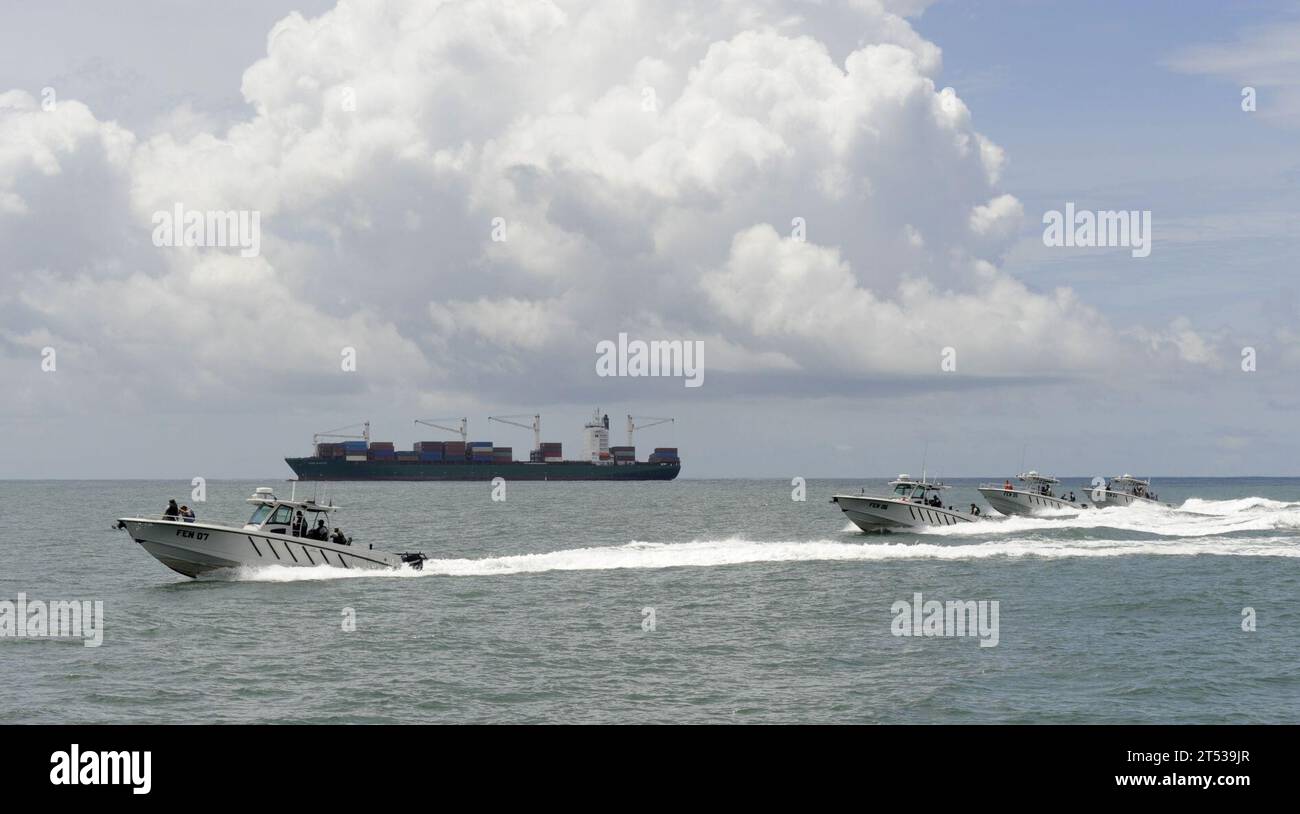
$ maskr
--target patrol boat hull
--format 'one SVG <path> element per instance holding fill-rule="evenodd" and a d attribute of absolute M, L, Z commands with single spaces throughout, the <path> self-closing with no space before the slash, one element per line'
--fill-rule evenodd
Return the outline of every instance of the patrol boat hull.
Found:
<path fill-rule="evenodd" d="M 991 507 L 1003 515 L 1012 516 L 1029 516 L 1055 514 L 1064 509 L 1079 509 L 1084 507 L 1080 504 L 1064 499 L 1017 489 L 1008 490 L 1000 487 L 980 487 L 978 490 Z"/>
<path fill-rule="evenodd" d="M 397 569 L 404 563 L 401 556 L 357 546 L 339 544 L 247 529 L 237 529 L 209 524 L 139 518 L 122 518 L 118 522 L 142 548 L 170 569 L 190 578 L 195 578 L 218 570 L 273 565 L 296 567 L 328 566 L 343 569 Z"/>
<path fill-rule="evenodd" d="M 836 495 L 831 498 L 857 527 L 864 531 L 870 532 L 929 527 L 943 527 L 965 523 L 974 522 L 975 517 L 966 513 L 898 499 L 856 495 Z"/>
<path fill-rule="evenodd" d="M 1138 504 L 1171 507 L 1173 505 L 1148 498 L 1127 493 L 1103 489 L 1093 489 L 1085 492 L 1091 500 L 1094 508 L 1121 507 Z"/>

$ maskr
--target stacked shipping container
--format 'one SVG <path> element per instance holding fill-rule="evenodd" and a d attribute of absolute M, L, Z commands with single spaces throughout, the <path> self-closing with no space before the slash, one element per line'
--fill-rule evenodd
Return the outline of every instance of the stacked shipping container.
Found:
<path fill-rule="evenodd" d="M 437 461 L 442 461 L 444 458 L 444 442 L 437 442 L 423 441 L 414 443 L 414 450 L 419 456 L 419 460 L 432 462 Z"/>
<path fill-rule="evenodd" d="M 371 442 L 369 449 L 369 458 L 372 460 L 394 460 L 396 456 L 393 442 Z"/>
<path fill-rule="evenodd" d="M 351 461 L 365 461 L 367 458 L 367 441 L 347 441 L 342 444 L 343 449 L 346 460 Z"/>
<path fill-rule="evenodd" d="M 431 462 L 500 464 L 514 462 L 512 447 L 494 447 L 491 441 L 426 441 L 414 442 L 412 450 L 395 451 L 393 442 L 340 441 L 315 443 L 315 456 L 324 459 L 344 459 L 350 462 L 377 461 L 410 463 Z M 564 462 L 561 442 L 542 442 L 539 448 L 531 451 L 528 459 L 533 462 L 560 463 Z M 608 446 L 609 451 L 600 453 L 600 461 L 612 461 L 617 465 L 636 464 L 636 450 L 634 446 Z M 650 463 L 680 463 L 677 447 L 657 447 L 648 459 Z"/>

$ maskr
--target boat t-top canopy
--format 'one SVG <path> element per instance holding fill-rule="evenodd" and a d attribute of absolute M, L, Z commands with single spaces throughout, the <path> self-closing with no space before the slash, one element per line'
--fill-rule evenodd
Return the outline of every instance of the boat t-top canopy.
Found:
<path fill-rule="evenodd" d="M 939 482 L 930 482 L 922 480 L 918 481 L 905 474 L 900 474 L 896 479 L 890 482 L 889 486 L 906 486 L 918 488 L 925 490 L 935 490 L 948 489 L 950 487 Z"/>
<path fill-rule="evenodd" d="M 1020 481 L 1035 483 L 1039 483 L 1056 484 L 1060 482 L 1058 479 L 1048 476 L 1039 474 L 1038 472 L 1032 470 L 1027 472 L 1019 474 L 1017 477 Z"/>
<path fill-rule="evenodd" d="M 330 504 L 319 504 L 313 499 L 298 500 L 277 498 L 270 487 L 260 487 L 255 490 L 254 495 L 245 501 L 250 503 L 269 506 L 280 505 L 288 506 L 294 509 L 312 512 L 327 512 L 337 511 L 343 507 Z"/>
<path fill-rule="evenodd" d="M 1114 484 L 1127 484 L 1147 486 L 1150 485 L 1149 480 L 1146 480 L 1132 476 L 1126 473 L 1126 474 L 1112 478 L 1111 481 Z"/>

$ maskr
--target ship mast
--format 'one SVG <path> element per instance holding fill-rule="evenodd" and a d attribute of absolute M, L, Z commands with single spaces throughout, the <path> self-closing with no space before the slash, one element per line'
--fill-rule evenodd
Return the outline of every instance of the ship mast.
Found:
<path fill-rule="evenodd" d="M 418 425 L 423 425 L 453 433 L 459 434 L 463 442 L 467 442 L 467 418 L 461 417 L 459 418 L 445 418 L 417 419 L 413 422 Z M 457 421 L 460 423 L 455 427 L 447 426 L 437 423 L 441 421 Z"/>
<path fill-rule="evenodd" d="M 525 429 L 532 429 L 534 436 L 534 450 L 540 450 L 541 446 L 540 423 L 540 414 L 530 415 L 522 415 L 496 416 L 489 416 L 487 420 L 510 425 Z M 519 419 L 522 418 L 531 418 L 532 420 L 530 424 L 521 423 L 511 419 Z"/>
<path fill-rule="evenodd" d="M 368 445 L 370 438 L 370 422 L 367 421 L 360 424 L 350 425 L 332 430 L 314 434 L 313 437 L 313 446 L 316 446 L 321 438 L 339 438 L 360 439 L 365 440 Z M 346 434 L 345 431 L 355 429 L 359 427 L 362 428 L 361 434 Z"/>
<path fill-rule="evenodd" d="M 645 416 L 635 417 L 629 414 L 627 417 L 627 446 L 634 446 L 634 432 L 639 429 L 644 429 L 666 423 L 675 423 L 675 418 L 653 417 L 649 417 Z M 637 420 L 646 423 L 636 424 Z"/>

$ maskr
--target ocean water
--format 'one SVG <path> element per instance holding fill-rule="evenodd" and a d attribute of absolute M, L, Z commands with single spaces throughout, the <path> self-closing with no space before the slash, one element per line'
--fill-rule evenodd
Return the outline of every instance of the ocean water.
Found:
<path fill-rule="evenodd" d="M 509 483 L 505 502 L 491 501 L 491 484 L 347 483 L 298 488 L 348 507 L 337 519 L 359 545 L 429 554 L 425 570 L 384 573 L 276 567 L 193 581 L 169 571 L 113 526 L 116 517 L 159 513 L 170 497 L 189 503 L 190 484 L 172 481 L 0 481 L 0 519 L 5 530 L 0 599 L 103 601 L 103 644 L 86 648 L 79 639 L 0 638 L 0 723 L 515 722 L 1247 723 L 1300 721 L 1300 479 L 1156 479 L 1156 491 L 1177 506 L 1116 508 L 1045 519 L 997 519 L 925 533 L 862 534 L 828 500 L 834 492 L 884 488 L 883 481 L 808 481 L 806 502 L 793 501 L 789 482 L 730 480 L 659 483 Z M 919 592 L 925 600 L 999 602 L 997 645 L 981 648 L 979 638 L 894 636 L 892 605 Z M 262 482 L 209 482 L 199 518 L 241 524 L 249 512 L 245 498 Z M 956 481 L 947 501 L 957 507 L 980 501 L 974 481 Z M 1253 608 L 1256 630 L 1242 630 L 1244 608 Z"/>

